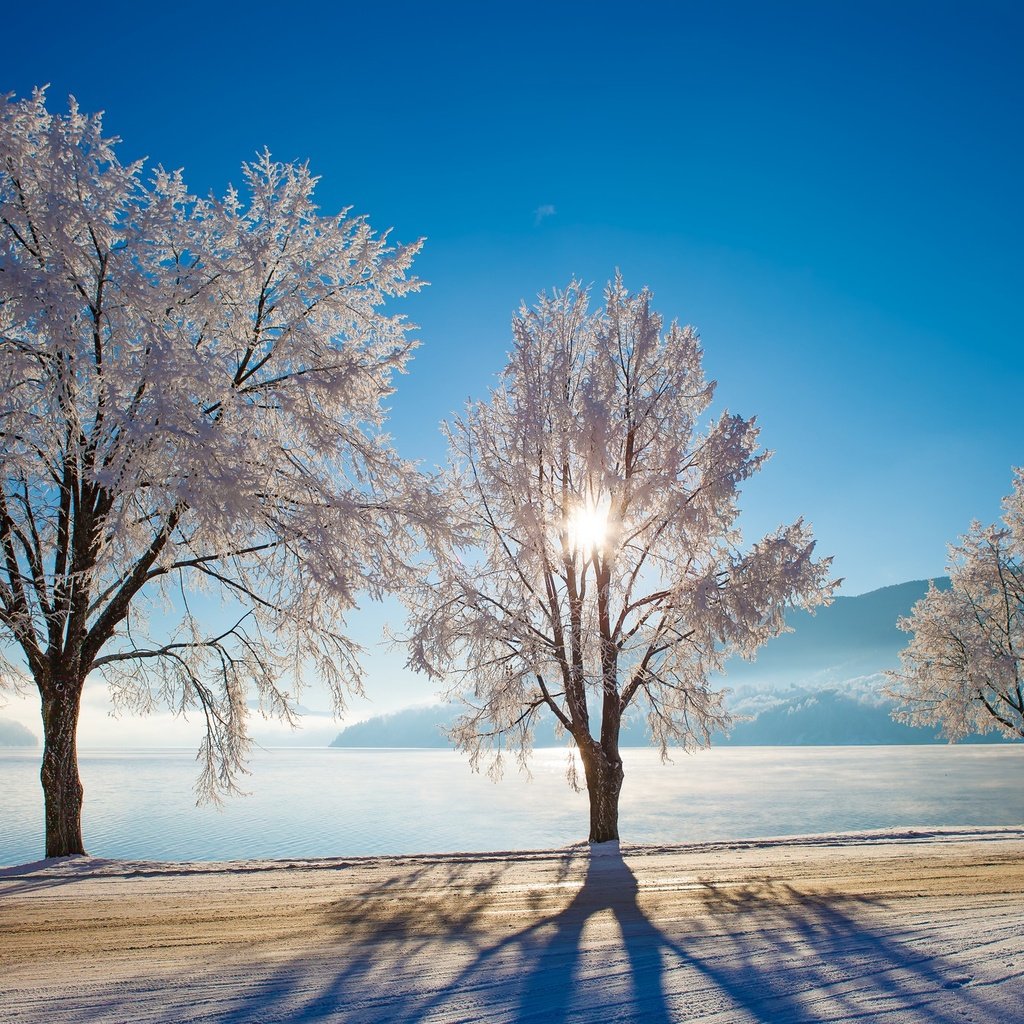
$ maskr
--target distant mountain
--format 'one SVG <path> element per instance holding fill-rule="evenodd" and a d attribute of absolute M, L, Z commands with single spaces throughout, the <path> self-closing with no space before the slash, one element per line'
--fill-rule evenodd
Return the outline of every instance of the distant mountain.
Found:
<path fill-rule="evenodd" d="M 793 610 L 787 614 L 787 623 L 792 630 L 772 640 L 761 649 L 753 663 L 734 658 L 726 667 L 729 683 L 757 683 L 775 687 L 832 685 L 897 667 L 899 651 L 905 647 L 909 638 L 897 625 L 898 619 L 909 614 L 914 604 L 927 593 L 928 580 L 918 580 L 887 587 L 854 597 L 838 597 L 826 608 L 819 609 L 815 614 L 801 610 Z M 943 577 L 934 581 L 940 589 L 949 589 L 949 578 Z"/>
<path fill-rule="evenodd" d="M 884 702 L 871 702 L 833 690 L 798 691 L 761 711 L 749 721 L 739 722 L 728 736 L 714 739 L 716 745 L 746 746 L 918 744 L 944 742 L 937 728 L 911 727 L 892 720 L 890 713 L 891 704 Z M 982 736 L 970 737 L 962 742 L 999 742 L 1003 739 L 993 732 Z"/>
<path fill-rule="evenodd" d="M 738 722 L 729 735 L 715 735 L 712 742 L 716 746 L 857 745 L 938 743 L 943 741 L 937 729 L 912 727 L 893 721 L 888 703 L 873 702 L 827 689 L 789 691 L 787 695 L 767 695 L 762 709 L 752 715 L 742 706 L 736 708 L 737 713 L 748 712 L 748 720 Z M 445 704 L 408 709 L 376 717 L 343 729 L 329 746 L 341 748 L 392 747 L 441 748 L 449 746 L 445 733 L 459 711 Z M 625 723 L 621 736 L 621 746 L 648 746 L 650 741 L 645 722 L 639 720 Z M 550 716 L 540 720 L 534 742 L 537 747 L 561 745 Z M 993 732 L 982 736 L 969 738 L 964 742 L 999 742 L 1003 739 Z"/>
<path fill-rule="evenodd" d="M 441 704 L 413 707 L 371 718 L 343 728 L 329 745 L 333 747 L 396 747 L 442 748 L 451 746 L 445 734 L 459 712 L 454 706 Z"/>
<path fill-rule="evenodd" d="M 0 719 L 0 747 L 17 747 L 21 748 L 37 746 L 39 741 L 31 731 L 18 722 L 8 719 Z"/>
<path fill-rule="evenodd" d="M 726 739 L 719 741 L 731 745 L 836 745 L 926 743 L 935 741 L 937 730 L 911 728 L 892 720 L 888 705 L 870 704 L 831 689 L 813 692 L 799 691 L 776 704 L 766 708 L 750 720 L 738 723 Z"/>
<path fill-rule="evenodd" d="M 786 618 L 793 631 L 767 643 L 753 663 L 731 660 L 723 684 L 731 689 L 728 705 L 733 714 L 749 719 L 737 722 L 729 736 L 717 736 L 713 742 L 726 745 L 800 745 L 899 744 L 942 742 L 936 729 L 913 728 L 891 720 L 890 706 L 880 694 L 884 670 L 898 666 L 898 654 L 909 638 L 895 624 L 927 591 L 928 581 L 913 581 L 853 597 L 840 597 L 816 614 L 793 610 Z M 343 729 L 330 745 L 336 747 L 447 747 L 446 733 L 459 711 L 448 704 L 408 709 L 380 716 Z M 623 725 L 622 746 L 647 745 L 650 739 L 641 713 Z M 535 746 L 559 745 L 549 715 L 536 731 Z M 948 587 L 948 578 L 935 580 L 940 589 Z M 989 733 L 984 739 L 998 741 L 999 737 Z"/>

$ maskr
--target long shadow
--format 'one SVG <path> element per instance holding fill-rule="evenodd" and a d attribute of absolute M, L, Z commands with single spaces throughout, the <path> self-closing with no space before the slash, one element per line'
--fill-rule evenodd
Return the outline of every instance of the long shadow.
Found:
<path fill-rule="evenodd" d="M 708 1000 L 730 1003 L 763 1024 L 817 1024 L 825 1000 L 830 1016 L 857 1018 L 885 1013 L 925 1009 L 933 1024 L 961 1024 L 965 1013 L 997 1021 L 1000 1017 L 981 992 L 968 989 L 971 973 L 950 959 L 932 953 L 921 943 L 901 940 L 896 930 L 873 927 L 866 912 L 881 906 L 881 900 L 835 893 L 804 894 L 789 886 L 770 882 L 734 887 L 706 883 L 699 895 L 701 915 L 689 915 L 673 937 L 654 924 L 642 908 L 638 880 L 619 855 L 603 855 L 590 859 L 582 886 L 565 909 L 481 948 L 456 977 L 426 1000 L 390 1007 L 386 1017 L 409 1024 L 422 1020 L 487 982 L 489 965 L 499 977 L 513 960 L 518 992 L 511 1019 L 559 1022 L 588 1016 L 664 1024 L 699 1011 L 685 989 L 668 986 L 669 975 L 680 970 L 703 980 Z M 615 971 L 582 973 L 587 923 L 607 912 L 617 923 L 627 966 L 614 993 Z M 614 951 L 605 947 L 597 959 L 615 961 Z"/>
<path fill-rule="evenodd" d="M 291 865 L 288 861 L 226 862 L 165 862 L 143 861 L 135 862 L 88 856 L 69 856 L 41 860 L 19 865 L 0 867 L 0 897 L 32 892 L 98 878 L 126 878 L 188 877 L 198 879 L 203 876 L 257 874 L 278 871 Z M 336 859 L 318 862 L 318 870 L 344 870 L 351 866 L 351 861 Z"/>
<path fill-rule="evenodd" d="M 534 893 L 517 889 L 500 860 L 482 871 L 480 864 L 431 863 L 333 904 L 318 922 L 324 938 L 269 972 L 255 963 L 244 991 L 218 991 L 213 967 L 203 968 L 163 995 L 161 1004 L 142 980 L 139 1018 L 237 1024 L 266 1021 L 413 1024 L 437 1019 L 564 1022 L 617 1020 L 661 1024 L 730 1011 L 759 1024 L 811 1024 L 821 1019 L 888 1019 L 895 1014 L 942 1024 L 1003 1021 L 998 998 L 971 984 L 971 968 L 939 954 L 918 930 L 904 940 L 900 923 L 873 924 L 882 901 L 830 892 L 808 894 L 769 879 L 741 885 L 707 882 L 675 892 L 644 894 L 627 862 L 616 854 L 591 857 L 583 867 L 579 852 L 566 851 L 553 876 L 567 886 L 583 872 L 582 884 L 558 913 L 543 913 L 552 898 L 551 887 Z M 113 991 L 96 996 L 83 1019 L 113 1019 Z M 647 900 L 658 900 L 660 926 L 644 910 Z M 200 992 L 212 1001 L 201 1007 L 192 1002 Z"/>
<path fill-rule="evenodd" d="M 600 1004 L 603 1013 L 622 1019 L 623 1012 L 650 1024 L 670 1024 L 672 1019 L 663 981 L 662 951 L 665 944 L 664 937 L 642 910 L 638 901 L 639 886 L 632 872 L 617 851 L 591 857 L 582 886 L 566 908 L 546 922 L 512 939 L 523 947 L 525 973 L 514 1018 L 518 1021 L 537 1019 L 555 1022 L 567 1021 L 578 1010 L 584 1013 L 588 1004 Z M 607 975 L 582 970 L 585 949 L 584 932 L 590 922 L 602 915 L 610 916 L 617 926 L 628 965 L 626 983 L 616 985 L 617 992 L 597 991 L 609 987 Z M 607 955 L 598 956 L 607 963 Z"/>
<path fill-rule="evenodd" d="M 88 879 L 103 871 L 111 862 L 105 859 L 71 856 L 73 857 L 52 858 L 15 866 L 0 867 L 0 898 L 66 885 Z"/>
<path fill-rule="evenodd" d="M 668 1024 L 672 1021 L 662 981 L 661 953 L 667 942 L 639 907 L 637 879 L 617 852 L 589 857 L 583 885 L 564 909 L 515 931 L 500 941 L 478 948 L 468 964 L 442 988 L 427 997 L 413 998 L 411 1006 L 391 1005 L 384 1017 L 399 1024 L 415 1024 L 451 1008 L 453 999 L 487 1004 L 489 994 L 506 999 L 512 990 L 515 1008 L 506 1015 L 517 1022 L 536 1020 L 558 1024 L 601 1004 L 600 1019 L 636 1019 L 651 1024 Z M 616 923 L 622 940 L 617 950 L 608 946 L 612 959 L 624 952 L 628 962 L 626 985 L 616 984 L 617 991 L 610 994 L 608 974 L 582 970 L 585 955 L 584 932 L 590 921 L 607 912 Z M 486 900 L 475 908 L 467 904 L 468 914 L 453 934 L 463 940 L 478 911 L 488 905 Z M 569 873 L 565 866 L 559 876 Z M 608 958 L 600 956 L 604 967 Z"/>
<path fill-rule="evenodd" d="M 333 903 L 323 922 L 329 934 L 344 935 L 345 947 L 331 968 L 330 944 L 325 959 L 318 958 L 313 968 L 320 977 L 310 985 L 309 971 L 290 962 L 260 986 L 255 998 L 211 1018 L 219 1024 L 248 1024 L 270 1018 L 297 1022 L 337 1021 L 390 1022 L 421 1021 L 432 1006 L 445 1000 L 424 1000 L 419 991 L 418 978 L 406 976 L 441 942 L 460 942 L 479 950 L 483 948 L 485 930 L 484 921 L 506 869 L 500 862 L 480 877 L 470 878 L 465 863 L 424 863 L 415 870 Z M 389 962 L 402 966 L 382 978 Z M 460 894 L 456 903 L 445 897 L 454 890 Z"/>
<path fill-rule="evenodd" d="M 260 986 L 252 1001 L 213 1018 L 221 1024 L 239 1024 L 282 1015 L 295 1022 L 337 1020 L 410 1024 L 442 1017 L 558 1022 L 610 1019 L 665 1024 L 701 1014 L 713 1003 L 743 1010 L 746 1018 L 764 1024 L 816 1024 L 826 1003 L 829 1018 L 852 1019 L 918 1010 L 936 1024 L 961 1024 L 966 1013 L 979 1020 L 1000 1020 L 983 995 L 964 988 L 970 980 L 956 963 L 868 924 L 865 913 L 879 901 L 833 893 L 809 895 L 771 881 L 735 887 L 705 883 L 670 935 L 647 917 L 637 879 L 620 855 L 602 855 L 589 859 L 582 884 L 564 910 L 534 920 L 494 942 L 494 898 L 504 872 L 497 870 L 470 883 L 454 865 L 434 887 L 459 889 L 460 897 L 454 910 L 450 900 L 425 901 L 418 908 L 389 885 L 333 908 L 331 922 L 357 944 L 346 943 L 343 963 L 311 962 L 318 980 L 293 963 Z M 455 973 L 423 986 L 421 974 L 438 942 L 462 946 L 466 954 Z M 360 918 L 360 906 L 394 897 L 394 913 Z M 584 931 L 604 917 L 597 947 Z M 401 880 L 412 892 L 426 876 Z M 617 944 L 611 922 L 616 924 L 622 940 Z M 561 875 L 570 873 L 570 853 Z"/>
<path fill-rule="evenodd" d="M 699 942 L 664 939 L 667 950 L 694 967 L 754 1020 L 768 1024 L 818 1024 L 824 1000 L 830 1019 L 886 1018 L 887 1014 L 927 1009 L 927 1020 L 936 1024 L 959 1024 L 975 1010 L 983 1020 L 1002 1020 L 986 1008 L 983 995 L 963 989 L 974 978 L 953 961 L 901 940 L 896 934 L 867 925 L 861 912 L 882 905 L 881 900 L 835 893 L 805 894 L 788 885 L 767 881 L 735 887 L 704 883 L 701 900 L 715 927 L 734 921 L 740 926 L 717 933 L 717 956 L 695 956 Z M 956 992 L 956 999 L 937 997 Z"/>
<path fill-rule="evenodd" d="M 808 895 L 771 881 L 737 888 L 705 883 L 698 897 L 702 914 L 686 918 L 686 934 L 673 938 L 651 921 L 639 901 L 640 886 L 621 856 L 604 854 L 590 859 L 582 886 L 566 908 L 481 949 L 448 985 L 411 1006 L 391 1006 L 387 1018 L 412 1024 L 456 1007 L 462 995 L 488 988 L 488 974 L 499 975 L 506 999 L 514 990 L 515 1010 L 504 1016 L 517 1022 L 615 1019 L 664 1024 L 701 1014 L 684 987 L 670 990 L 669 975 L 681 970 L 704 981 L 704 1004 L 729 1003 L 762 1024 L 818 1024 L 825 998 L 830 1015 L 856 1019 L 873 1015 L 866 1004 L 899 1012 L 927 1007 L 927 1019 L 935 1024 L 962 1024 L 965 1011 L 977 1010 L 985 1020 L 984 998 L 963 988 L 972 978 L 951 960 L 932 955 L 866 923 L 863 912 L 881 904 L 877 899 L 834 893 Z M 615 948 L 606 930 L 600 950 L 588 950 L 583 933 L 590 922 L 604 914 L 616 921 L 622 946 Z M 586 956 L 602 965 L 603 972 L 583 971 Z M 938 994 L 956 993 L 955 1005 L 935 999 Z"/>

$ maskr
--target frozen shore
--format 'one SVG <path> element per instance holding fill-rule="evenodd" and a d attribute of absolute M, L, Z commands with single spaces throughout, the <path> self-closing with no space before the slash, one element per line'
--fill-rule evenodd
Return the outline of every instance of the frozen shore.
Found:
<path fill-rule="evenodd" d="M 591 857 L 586 846 L 543 852 L 191 864 L 71 859 L 0 869 L 0 1022 L 291 1022 L 624 1021 L 804 1022 L 869 1020 L 950 1024 L 1019 1021 L 1024 997 L 1024 826 L 1001 828 L 921 829 L 653 847 L 623 845 L 622 854 Z"/>

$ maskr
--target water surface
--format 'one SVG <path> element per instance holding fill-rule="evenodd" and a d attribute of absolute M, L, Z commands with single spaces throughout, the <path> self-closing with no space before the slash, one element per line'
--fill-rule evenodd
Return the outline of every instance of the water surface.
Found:
<path fill-rule="evenodd" d="M 257 750 L 244 784 L 249 796 L 231 798 L 220 808 L 194 805 L 194 751 L 82 751 L 81 768 L 86 794 L 84 829 L 87 850 L 99 857 L 168 860 L 215 860 L 532 849 L 564 846 L 587 838 L 587 795 L 574 793 L 565 782 L 566 750 L 536 750 L 530 781 L 511 768 L 499 784 L 470 771 L 464 757 L 449 750 L 290 749 Z M 641 843 L 702 841 L 906 826 L 1024 824 L 1024 745 L 976 746 L 720 748 L 677 757 L 664 766 L 653 749 L 624 750 L 626 777 L 621 806 L 620 832 L 625 841 Z M 39 751 L 0 751 L 0 865 L 37 860 L 43 852 L 42 799 L 38 777 Z"/>

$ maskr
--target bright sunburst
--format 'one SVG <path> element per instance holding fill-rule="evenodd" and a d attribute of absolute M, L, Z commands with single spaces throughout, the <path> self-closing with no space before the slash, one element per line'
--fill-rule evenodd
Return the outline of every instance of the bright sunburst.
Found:
<path fill-rule="evenodd" d="M 602 548 L 608 539 L 609 527 L 608 515 L 610 510 L 606 499 L 596 504 L 589 502 L 576 509 L 571 515 L 568 522 L 569 543 L 572 549 L 588 555 Z"/>

